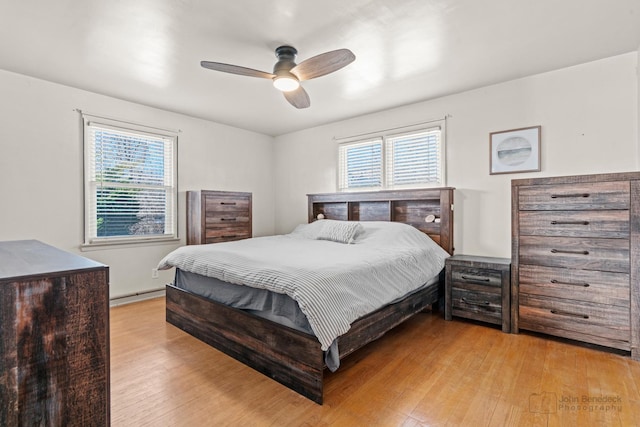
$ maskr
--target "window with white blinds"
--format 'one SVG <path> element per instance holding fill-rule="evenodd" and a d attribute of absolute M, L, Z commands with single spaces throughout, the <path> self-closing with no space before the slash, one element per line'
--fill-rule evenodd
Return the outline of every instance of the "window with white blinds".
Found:
<path fill-rule="evenodd" d="M 420 132 L 388 137 L 385 142 L 387 159 L 386 167 L 387 187 L 428 185 L 441 185 L 441 171 L 440 128 Z"/>
<path fill-rule="evenodd" d="M 157 239 L 177 238 L 176 213 L 177 194 L 176 177 L 176 154 L 177 136 L 147 131 L 126 124 L 84 115 L 85 175 L 85 244 L 95 244 L 146 241 Z"/>
<path fill-rule="evenodd" d="M 340 182 L 339 186 L 341 190 L 348 189 L 357 189 L 361 190 L 365 189 L 381 187 L 383 182 L 383 142 L 382 138 L 376 138 L 374 139 L 347 144 L 340 146 L 339 155 L 339 168 L 341 172 Z"/>
<path fill-rule="evenodd" d="M 340 191 L 427 187 L 444 186 L 444 123 L 441 125 L 407 131 L 399 133 L 378 136 L 364 140 L 349 141 L 339 145 L 338 190 Z"/>

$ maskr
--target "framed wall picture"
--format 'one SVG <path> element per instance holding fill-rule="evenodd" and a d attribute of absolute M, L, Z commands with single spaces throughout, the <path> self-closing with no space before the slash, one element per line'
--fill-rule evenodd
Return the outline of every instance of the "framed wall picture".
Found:
<path fill-rule="evenodd" d="M 536 126 L 489 133 L 490 134 L 490 174 L 498 174 L 541 171 L 540 159 L 541 131 L 541 126 Z"/>

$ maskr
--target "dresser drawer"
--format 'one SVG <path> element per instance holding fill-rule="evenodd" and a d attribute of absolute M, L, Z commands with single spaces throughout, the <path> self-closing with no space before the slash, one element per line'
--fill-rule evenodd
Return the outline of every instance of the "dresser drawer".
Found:
<path fill-rule="evenodd" d="M 497 324 L 501 324 L 502 320 L 502 297 L 501 293 L 496 293 L 493 287 L 475 287 L 474 289 L 460 288 L 454 286 L 452 289 L 452 297 L 451 301 L 452 307 L 452 315 Z"/>
<path fill-rule="evenodd" d="M 245 239 L 251 237 L 246 233 L 239 233 L 237 234 L 229 234 L 223 235 L 216 237 L 207 237 L 204 243 L 209 244 L 215 243 L 219 243 L 233 241 Z"/>
<path fill-rule="evenodd" d="M 520 293 L 519 316 L 520 327 L 525 329 L 621 349 L 629 350 L 630 325 L 629 310 L 604 304 L 589 303 L 560 299 L 532 296 Z"/>
<path fill-rule="evenodd" d="M 564 184 L 555 184 L 528 186 L 523 186 L 519 188 L 518 210 L 598 210 L 603 209 L 608 210 L 629 209 L 630 202 L 630 185 L 628 181 L 615 181 L 611 182 L 578 183 Z"/>
<path fill-rule="evenodd" d="M 207 216 L 205 219 L 205 223 L 207 228 L 224 228 L 236 226 L 246 226 L 249 221 L 249 216 L 247 212 L 229 212 L 221 215 L 215 216 Z"/>
<path fill-rule="evenodd" d="M 520 236 L 529 235 L 567 237 L 627 238 L 629 238 L 629 210 L 595 210 L 569 211 L 559 210 L 557 211 L 519 211 Z"/>
<path fill-rule="evenodd" d="M 571 299 L 579 301 L 611 305 L 628 308 L 630 296 L 629 273 L 617 273 L 588 270 L 584 270 L 526 265 L 519 265 L 519 293 L 534 296 L 542 296 L 553 298 Z"/>
<path fill-rule="evenodd" d="M 501 271 L 497 270 L 469 267 L 453 266 L 451 272 L 453 286 L 460 286 L 461 283 L 473 283 L 493 288 L 493 291 L 499 294 L 501 292 L 502 282 L 502 276 Z"/>
<path fill-rule="evenodd" d="M 243 212 L 248 213 L 250 209 L 250 199 L 247 197 L 217 196 L 205 196 L 205 204 L 204 208 L 208 217 L 219 214 Z"/>
<path fill-rule="evenodd" d="M 625 273 L 629 271 L 629 240 L 618 239 L 579 238 L 559 237 L 520 236 L 519 263 L 555 267 L 560 267 Z"/>
<path fill-rule="evenodd" d="M 223 237 L 206 238 L 204 243 L 206 244 L 210 244 L 227 242 L 245 239 L 249 237 L 244 237 L 237 235 L 233 235 L 235 236 Z"/>
<path fill-rule="evenodd" d="M 214 243 L 208 240 L 215 239 L 221 239 L 234 240 L 247 238 L 251 237 L 248 227 L 235 225 L 222 228 L 223 227 L 213 228 L 206 228 L 205 233 L 205 238 L 208 243 Z"/>

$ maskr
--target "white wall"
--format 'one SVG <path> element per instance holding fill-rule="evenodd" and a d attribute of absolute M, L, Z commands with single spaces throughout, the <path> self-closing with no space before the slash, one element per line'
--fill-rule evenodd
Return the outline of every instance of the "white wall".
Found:
<path fill-rule="evenodd" d="M 519 178 L 629 171 L 638 169 L 638 77 L 636 73 L 638 53 L 627 54 L 416 104 L 280 136 L 275 139 L 276 232 L 284 234 L 307 219 L 306 193 L 336 191 L 337 146 L 333 139 L 450 116 L 447 122 L 447 185 L 455 188 L 455 223 L 454 240 L 457 253 L 510 257 L 510 180 Z M 542 171 L 537 173 L 498 175 L 489 175 L 489 153 L 488 142 L 489 132 L 542 125 Z"/>
<path fill-rule="evenodd" d="M 111 298 L 162 287 L 172 279 L 173 271 L 161 272 L 159 279 L 151 279 L 151 271 L 161 258 L 180 244 L 161 244 L 93 249 L 81 253 L 80 246 L 83 241 L 83 187 L 81 123 L 76 108 L 92 113 L 158 127 L 181 130 L 178 143 L 179 231 L 184 245 L 185 215 L 185 190 L 202 189 L 248 191 L 253 193 L 254 235 L 268 235 L 274 232 L 273 138 L 268 136 L 127 102 L 16 74 L 0 71 L 0 197 L 0 240 L 36 239 L 65 250 L 85 256 L 110 266 Z"/>
<path fill-rule="evenodd" d="M 457 253 L 510 256 L 510 180 L 518 178 L 637 170 L 640 163 L 638 128 L 640 104 L 638 94 L 640 79 L 637 69 L 640 51 L 556 71 L 293 133 L 276 138 L 156 109 L 7 72 L 0 71 L 0 240 L 35 239 L 110 265 L 112 297 L 159 288 L 171 280 L 173 272 L 162 272 L 159 279 L 151 279 L 151 272 L 160 258 L 180 244 L 120 247 L 80 252 L 83 230 L 81 121 L 75 109 L 153 126 L 180 129 L 179 142 L 179 230 L 185 238 L 184 191 L 194 189 L 252 191 L 254 199 L 254 236 L 288 232 L 298 223 L 306 222 L 306 193 L 335 192 L 337 148 L 333 138 L 416 123 L 449 115 L 447 130 L 448 185 L 456 187 L 455 242 Z M 536 125 L 542 125 L 542 172 L 489 176 L 488 139 L 489 132 Z"/>

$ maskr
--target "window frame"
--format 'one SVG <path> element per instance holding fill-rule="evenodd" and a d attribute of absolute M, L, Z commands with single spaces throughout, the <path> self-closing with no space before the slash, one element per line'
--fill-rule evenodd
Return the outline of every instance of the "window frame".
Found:
<path fill-rule="evenodd" d="M 83 203 L 84 235 L 82 247 L 87 248 L 100 246 L 168 242 L 174 242 L 179 240 L 178 227 L 178 131 L 171 131 L 105 117 L 81 113 L 82 125 L 83 155 L 83 175 L 84 197 Z M 92 170 L 96 170 L 93 159 L 95 152 L 89 137 L 94 128 L 100 128 L 156 140 L 162 140 L 165 145 L 163 151 L 165 159 L 167 143 L 171 150 L 169 161 L 171 165 L 170 171 L 164 171 L 164 186 L 152 186 L 141 184 L 127 187 L 151 189 L 152 188 L 164 188 L 167 195 L 165 202 L 165 234 L 152 234 L 109 236 L 98 236 L 96 230 L 97 218 L 97 199 L 96 194 L 97 182 L 92 175 Z M 167 226 L 171 227 L 167 233 Z"/>
<path fill-rule="evenodd" d="M 421 188 L 431 188 L 446 187 L 446 119 L 440 119 L 409 126 L 401 127 L 349 137 L 337 139 L 338 145 L 337 188 L 338 192 L 372 191 L 406 189 Z M 440 175 L 438 181 L 431 183 L 393 184 L 391 179 L 388 175 L 393 168 L 389 147 L 390 139 L 418 134 L 435 130 L 440 130 L 439 143 L 439 165 Z M 344 165 L 343 152 L 349 147 L 376 140 L 381 140 L 382 150 L 382 158 L 381 185 L 373 187 L 349 187 L 345 185 L 347 181 L 346 173 L 347 169 Z"/>

